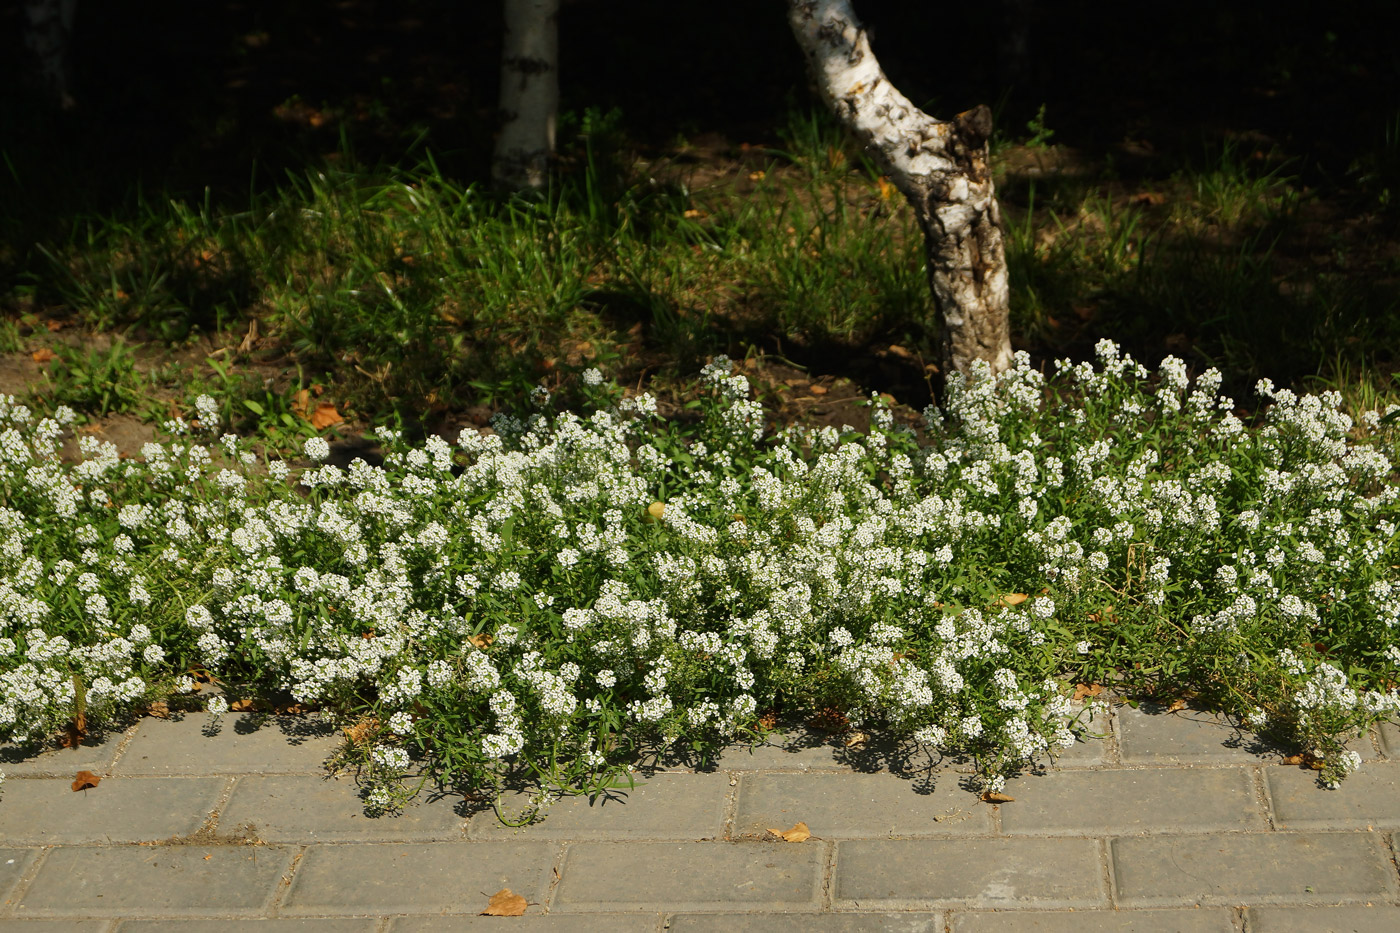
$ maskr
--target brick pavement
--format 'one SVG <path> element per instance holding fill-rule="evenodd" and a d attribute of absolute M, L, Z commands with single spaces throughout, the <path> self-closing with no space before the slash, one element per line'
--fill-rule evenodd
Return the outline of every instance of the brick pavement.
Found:
<path fill-rule="evenodd" d="M 0 803 L 0 933 L 169 933 L 195 922 L 230 933 L 430 933 L 487 928 L 532 931 L 912 931 L 982 933 L 1389 931 L 1400 930 L 1400 730 L 1390 724 L 1354 744 L 1367 763 L 1336 792 L 1317 788 L 1314 774 L 1282 763 L 1279 753 L 1201 712 L 1118 708 L 1104 724 L 1105 737 L 1076 747 L 1052 768 L 1008 782 L 1013 802 L 989 806 L 961 786 L 966 771 L 955 763 L 936 766 L 876 742 L 852 749 L 807 733 L 759 749 L 731 749 L 711 773 L 651 763 L 631 791 L 559 801 L 543 823 L 514 830 L 487 813 L 468 814 L 457 799 L 424 797 L 399 817 L 366 818 L 352 780 L 328 778 L 322 765 L 337 739 L 314 720 L 227 716 L 217 735 L 205 735 L 203 715 L 177 722 L 152 720 L 79 749 L 19 759 L 17 750 L 0 748 L 0 764 L 10 776 Z M 508 920 L 475 916 L 502 886 L 530 902 L 525 917 Z M 806 822 L 814 836 L 801 844 L 776 841 L 765 830 Z M 104 775 L 99 787 L 74 793 L 69 782 L 83 769 Z"/>

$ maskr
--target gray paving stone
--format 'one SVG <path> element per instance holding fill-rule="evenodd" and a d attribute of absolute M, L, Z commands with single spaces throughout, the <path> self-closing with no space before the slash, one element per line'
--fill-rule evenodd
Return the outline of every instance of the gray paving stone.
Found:
<path fill-rule="evenodd" d="M 0 848 L 0 905 L 6 904 L 12 890 L 41 850 L 36 849 Z"/>
<path fill-rule="evenodd" d="M 398 918 L 390 925 L 388 933 L 454 933 L 489 929 L 497 933 L 614 933 L 654 933 L 660 927 L 660 914 L 534 915 L 528 913 L 524 916 L 508 919 L 503 923 L 502 918 L 474 916 L 427 917 Z"/>
<path fill-rule="evenodd" d="M 848 771 L 864 761 L 868 766 L 863 770 L 877 770 L 880 766 L 876 757 L 846 748 L 841 737 L 814 730 L 794 730 L 787 733 L 772 733 L 763 743 L 752 746 L 734 745 L 724 750 L 717 763 L 717 769 L 744 771 L 772 769 L 793 770 L 829 770 Z"/>
<path fill-rule="evenodd" d="M 913 909 L 961 906 L 985 908 L 1087 908 L 1108 906 L 1098 845 L 1093 839 L 1025 838 L 980 839 L 864 840 L 839 842 L 835 862 L 834 903 L 837 909 Z"/>
<path fill-rule="evenodd" d="M 1400 758 L 1400 726 L 1393 722 L 1385 722 L 1380 725 L 1379 730 L 1382 748 L 1387 756 L 1391 758 Z"/>
<path fill-rule="evenodd" d="M 97 847 L 72 846 L 53 849 L 15 909 L 16 916 L 135 917 L 188 916 L 246 916 L 262 914 L 266 910 L 284 873 L 291 865 L 293 849 L 257 846 Z"/>
<path fill-rule="evenodd" d="M 85 920 L 73 919 L 49 920 L 0 920 L 0 933 L 108 933 L 114 921 L 107 919 L 89 919 Z"/>
<path fill-rule="evenodd" d="M 1113 840 L 1111 846 L 1118 906 L 1154 906 L 1258 904 L 1334 904 L 1394 898 L 1396 890 L 1395 869 L 1380 836 L 1372 833 L 1287 833 L 1126 837 Z"/>
<path fill-rule="evenodd" d="M 1391 906 L 1300 908 L 1249 908 L 1247 913 L 1249 933 L 1393 933 L 1400 928 L 1400 907 Z"/>
<path fill-rule="evenodd" d="M 1046 833 L 1083 835 L 1093 833 L 1123 834 L 1150 831 L 1195 831 L 1257 829 L 1267 828 L 1249 769 L 1161 768 L 1138 770 L 1064 771 L 1041 776 L 1027 776 L 1008 782 L 1006 792 L 1016 800 L 999 808 L 1004 833 Z"/>
<path fill-rule="evenodd" d="M 397 815 L 367 816 L 354 779 L 309 775 L 252 775 L 239 778 L 231 797 L 219 820 L 221 831 L 252 824 L 254 836 L 266 842 L 305 843 L 336 841 L 423 841 L 463 839 L 465 819 L 454 810 L 455 798 L 430 799 L 422 795 Z"/>
<path fill-rule="evenodd" d="M 537 911 L 547 892 L 558 847 L 542 843 L 465 843 L 331 844 L 310 846 L 304 854 L 280 913 L 285 916 L 328 914 L 361 916 L 434 913 L 453 911 L 475 914 L 486 907 L 490 894 L 507 887 L 524 897 Z"/>
<path fill-rule="evenodd" d="M 201 778 L 107 778 L 96 787 L 74 793 L 70 778 L 16 780 L 6 783 L 4 801 L 0 806 L 0 838 L 13 843 L 42 844 L 114 843 L 159 840 L 195 832 L 214 810 L 226 779 L 222 777 Z"/>
<path fill-rule="evenodd" d="M 749 773 L 740 777 L 737 814 L 731 831 L 734 836 L 763 836 L 768 828 L 787 829 L 799 820 L 805 822 L 813 834 L 822 839 L 944 835 L 952 833 L 987 833 L 991 831 L 991 810 L 971 793 L 957 786 L 957 774 L 942 772 L 930 788 L 928 781 L 917 781 L 887 773 Z"/>
<path fill-rule="evenodd" d="M 1108 738 L 1091 736 L 1079 737 L 1073 746 L 1067 749 L 1057 749 L 1052 763 L 1047 760 L 1051 767 L 1061 769 L 1092 767 L 1101 765 L 1108 761 Z M 1090 726 L 1091 731 L 1103 736 L 1109 727 L 1103 719 Z"/>
<path fill-rule="evenodd" d="M 592 799 L 586 796 L 562 798 L 549 807 L 540 823 L 516 829 L 506 825 L 490 810 L 474 815 L 468 830 L 472 839 L 510 838 L 590 840 L 616 838 L 658 839 L 694 839 L 717 838 L 723 834 L 726 803 L 730 792 L 729 777 L 723 773 L 675 774 L 658 773 L 638 780 L 634 788 L 621 787 Z M 529 798 L 522 794 L 507 797 L 502 803 L 502 814 L 523 812 Z"/>
<path fill-rule="evenodd" d="M 205 928 L 217 927 L 218 933 L 375 933 L 379 922 L 374 919 L 300 919 L 270 919 L 240 920 L 220 919 L 215 923 L 202 924 Z M 191 920 L 184 919 L 175 921 L 155 921 L 139 920 L 123 922 L 116 928 L 115 933 L 191 933 Z"/>
<path fill-rule="evenodd" d="M 108 773 L 126 733 L 121 731 L 104 732 L 99 738 L 90 737 L 75 748 L 67 749 L 55 747 L 51 743 L 37 747 L 0 744 L 0 768 L 10 777 L 69 777 L 81 770 L 88 770 L 100 774 Z"/>
<path fill-rule="evenodd" d="M 699 842 L 576 843 L 568 849 L 562 880 L 554 895 L 552 912 L 637 910 L 714 911 L 750 906 L 772 911 L 813 910 L 819 905 L 824 848 L 820 844 Z"/>
<path fill-rule="evenodd" d="M 1121 758 L 1125 764 L 1172 762 L 1243 763 L 1279 760 L 1279 751 L 1266 745 L 1252 733 L 1240 730 L 1221 717 L 1190 709 L 1167 713 L 1164 707 L 1144 702 L 1137 709 L 1123 704 L 1115 709 Z"/>
<path fill-rule="evenodd" d="M 952 933 L 1236 933 L 1233 912 L 1227 909 L 1130 910 L 1048 911 L 960 912 L 953 916 Z"/>
<path fill-rule="evenodd" d="M 327 723 L 311 717 L 271 716 L 249 713 L 226 714 L 216 735 L 205 735 L 209 718 L 201 713 L 178 720 L 142 719 L 134 738 L 113 770 L 117 774 L 199 775 L 257 773 L 322 773 L 324 761 L 341 743 Z"/>
<path fill-rule="evenodd" d="M 670 918 L 666 929 L 672 933 L 761 933 L 783 929 L 800 930 L 804 933 L 929 933 L 943 933 L 945 927 L 942 915 L 935 913 L 902 913 L 894 914 L 850 913 L 794 914 L 753 913 L 749 914 L 679 914 Z"/>
<path fill-rule="evenodd" d="M 1280 766 L 1264 769 L 1278 827 L 1294 829 L 1315 829 L 1400 828 L 1400 762 L 1370 762 L 1347 777 L 1336 791 L 1318 787 L 1316 772 L 1291 766 Z"/>

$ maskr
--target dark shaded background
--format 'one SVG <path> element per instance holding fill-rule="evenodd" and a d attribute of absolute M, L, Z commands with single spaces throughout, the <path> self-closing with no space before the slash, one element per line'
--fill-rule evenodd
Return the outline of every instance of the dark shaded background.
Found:
<path fill-rule="evenodd" d="M 106 207 L 131 196 L 135 186 L 236 196 L 251 184 L 273 183 L 312 153 L 337 149 L 343 131 L 361 156 L 398 158 L 413 141 L 430 146 L 462 180 L 484 177 L 493 122 L 500 24 L 499 2 L 429 0 L 292 0 L 214 3 L 165 0 L 80 0 L 75 32 L 78 111 L 53 117 L 19 88 L 21 10 L 11 2 L 0 16 L 1 146 L 11 162 L 3 196 L 41 203 L 52 216 Z M 1013 137 L 1042 103 L 1058 143 L 1099 150 L 1128 138 L 1149 142 L 1157 152 L 1190 151 L 1221 134 L 1258 134 L 1296 154 L 1306 181 L 1341 177 L 1400 104 L 1400 3 L 1350 2 L 1290 6 L 1260 2 L 1184 2 L 1126 11 L 1128 4 L 1079 1 L 1028 3 L 1029 44 L 1022 75 L 1011 87 L 997 55 L 997 19 L 1016 7 L 860 0 L 855 6 L 874 29 L 875 48 L 898 87 L 942 117 L 981 102 L 993 104 Z M 733 141 L 769 142 L 788 107 L 811 101 L 780 1 L 756 0 L 657 3 L 653 0 L 566 0 L 561 25 L 563 108 L 620 108 L 628 132 L 640 145 L 663 146 L 680 134 L 718 133 Z M 319 127 L 298 118 L 295 98 L 323 116 Z"/>

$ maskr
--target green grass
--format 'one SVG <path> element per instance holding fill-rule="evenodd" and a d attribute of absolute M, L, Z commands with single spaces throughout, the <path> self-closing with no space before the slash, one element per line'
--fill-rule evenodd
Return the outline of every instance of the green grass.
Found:
<path fill-rule="evenodd" d="M 680 157 L 637 162 L 617 114 L 585 113 L 576 119 L 552 190 L 535 199 L 506 199 L 448 176 L 430 153 L 399 165 L 363 165 L 347 150 L 229 207 L 211 199 L 137 198 L 130 210 L 73 221 L 65 238 L 45 238 L 27 249 L 3 301 L 72 318 L 88 330 L 122 333 L 129 344 L 180 350 L 203 341 L 236 346 L 255 320 L 261 344 L 224 360 L 236 369 L 275 366 L 329 386 L 366 416 L 418 421 L 431 411 L 482 403 L 499 408 L 522 401 L 532 387 L 594 364 L 621 378 L 673 380 L 716 352 L 745 353 L 751 348 L 814 361 L 850 359 L 893 342 L 932 357 L 938 334 L 930 318 L 921 239 L 907 206 L 828 116 L 795 111 L 774 149 L 753 149 L 699 177 Z M 1380 386 L 1399 365 L 1391 349 L 1400 338 L 1395 294 L 1358 237 L 1333 233 L 1307 213 L 1319 195 L 1302 187 L 1286 158 L 1226 142 L 1193 162 L 1126 184 L 1106 164 L 1094 170 L 1001 178 L 1013 296 L 1013 334 L 1039 358 L 1085 355 L 1095 335 L 1112 334 L 1145 359 L 1177 351 L 1195 368 L 1218 365 L 1243 386 L 1263 376 L 1299 386 L 1358 372 Z M 1053 160 L 1057 152 L 1042 114 L 1031 122 L 1024 152 Z M 1390 148 L 1380 148 L 1366 179 L 1381 178 Z M 73 396 L 72 403 L 105 409 L 111 400 Z M 12 330 L 0 336 L 15 350 L 30 345 Z M 197 366 L 191 378 L 214 379 L 209 366 Z M 998 159 L 1015 150 L 1003 140 Z"/>

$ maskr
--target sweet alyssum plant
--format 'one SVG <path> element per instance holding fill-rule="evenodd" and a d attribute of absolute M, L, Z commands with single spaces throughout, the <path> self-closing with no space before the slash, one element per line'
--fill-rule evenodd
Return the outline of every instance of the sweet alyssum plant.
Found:
<path fill-rule="evenodd" d="M 209 671 L 233 693 L 291 696 L 353 726 L 346 756 L 360 767 L 370 807 L 398 806 L 414 759 L 456 787 L 489 790 L 524 774 L 548 794 L 599 786 L 622 776 L 640 748 L 665 744 L 702 756 L 761 729 L 762 714 L 834 710 L 854 725 L 884 728 L 936 754 L 969 755 L 985 789 L 999 790 L 1007 775 L 1072 743 L 1086 721 L 1072 685 L 1110 682 L 1124 691 L 1195 697 L 1315 756 L 1333 785 L 1360 762 L 1343 744 L 1355 731 L 1399 712 L 1396 433 L 1380 411 L 1352 423 L 1335 393 L 1301 396 L 1260 384 L 1269 404 L 1258 427 L 1247 430 L 1210 370 L 1189 384 L 1183 363 L 1168 357 L 1154 377 L 1105 340 L 1096 366 L 1063 362 L 1046 378 L 1021 357 L 1007 374 L 953 381 L 943 412 L 931 408 L 922 431 L 900 426 L 875 396 L 869 432 L 770 427 L 745 378 L 722 357 L 705 368 L 699 422 L 660 419 L 651 396 L 625 397 L 591 371 L 582 379 L 593 413 L 539 412 L 413 449 L 386 430 L 384 467 L 327 465 L 324 440 L 306 443 L 311 469 L 258 460 L 237 437 L 200 443 L 218 418 L 212 398 L 134 460 L 85 435 L 76 465 L 58 455 L 71 411 L 41 417 L 6 398 L 0 416 L 0 738 L 37 741 L 82 713 L 90 727 L 192 689 L 191 671 Z"/>

